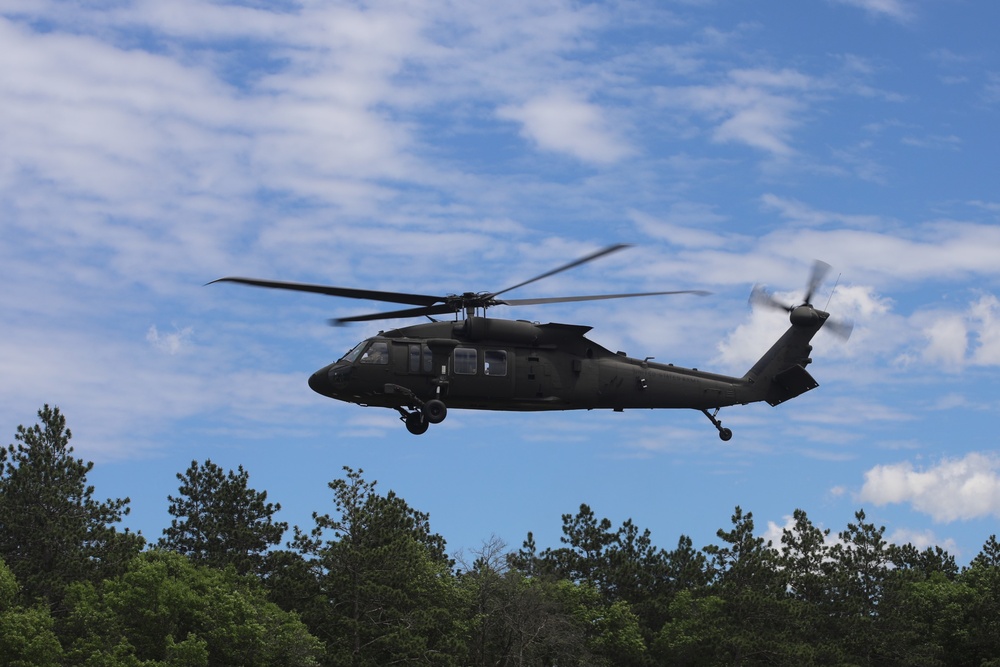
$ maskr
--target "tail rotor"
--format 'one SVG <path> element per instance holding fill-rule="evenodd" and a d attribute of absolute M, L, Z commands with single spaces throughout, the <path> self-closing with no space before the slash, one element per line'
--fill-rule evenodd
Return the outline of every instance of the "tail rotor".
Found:
<path fill-rule="evenodd" d="M 820 260 L 815 260 L 807 285 L 803 303 L 797 305 L 785 303 L 778 299 L 763 286 L 759 284 L 753 287 L 749 300 L 751 307 L 763 307 L 785 311 L 789 313 L 793 324 L 805 324 L 814 323 L 822 320 L 827 331 L 846 341 L 850 336 L 853 330 L 853 322 L 849 320 L 832 319 L 829 314 L 816 308 L 812 304 L 812 299 L 832 269 L 831 265 Z"/>

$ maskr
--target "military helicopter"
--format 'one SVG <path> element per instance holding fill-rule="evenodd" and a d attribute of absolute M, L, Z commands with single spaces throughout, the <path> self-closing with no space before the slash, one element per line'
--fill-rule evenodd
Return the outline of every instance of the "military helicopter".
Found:
<path fill-rule="evenodd" d="M 585 337 L 591 326 L 488 318 L 485 310 L 498 305 L 517 306 L 685 294 L 705 295 L 709 292 L 690 290 L 522 299 L 500 298 L 506 293 L 628 247 L 618 243 L 500 291 L 434 296 L 235 277 L 223 277 L 208 284 L 223 282 L 401 304 L 411 308 L 330 320 L 334 324 L 426 316 L 429 322 L 382 332 L 357 344 L 340 359 L 313 373 L 307 384 L 320 395 L 347 402 L 396 409 L 410 434 L 423 435 L 431 425 L 443 422 L 451 408 L 508 411 L 685 408 L 700 410 L 713 424 L 724 442 L 733 436 L 717 417 L 722 407 L 764 401 L 774 407 L 819 386 L 804 368 L 810 363 L 811 339 L 824 325 L 846 338 L 852 326 L 829 321 L 830 315 L 810 304 L 812 297 L 831 267 L 816 261 L 802 305 L 788 305 L 778 302 L 766 289 L 756 286 L 750 303 L 787 310 L 792 325 L 741 378 L 628 357 L 624 352 L 612 352 Z M 437 321 L 434 316 L 451 314 L 454 320 Z"/>

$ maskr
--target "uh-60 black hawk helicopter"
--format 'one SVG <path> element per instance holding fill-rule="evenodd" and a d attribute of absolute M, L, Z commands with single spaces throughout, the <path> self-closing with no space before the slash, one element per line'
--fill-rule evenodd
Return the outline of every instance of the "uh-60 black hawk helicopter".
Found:
<path fill-rule="evenodd" d="M 614 353 L 585 337 L 591 326 L 487 318 L 484 311 L 496 305 L 517 306 L 681 294 L 708 294 L 695 290 L 520 299 L 500 298 L 503 294 L 627 247 L 615 244 L 501 291 L 435 296 L 232 277 L 214 281 L 411 305 L 406 309 L 335 319 L 332 324 L 427 316 L 430 322 L 382 332 L 359 343 L 339 360 L 313 373 L 308 385 L 319 394 L 345 402 L 396 409 L 411 434 L 424 434 L 431 424 L 443 422 L 450 408 L 508 411 L 687 408 L 703 411 L 725 442 L 733 435 L 717 418 L 721 407 L 765 401 L 774 407 L 819 385 L 804 368 L 810 363 L 811 339 L 824 325 L 846 338 L 852 325 L 830 322 L 828 313 L 814 307 L 810 300 L 831 267 L 821 261 L 815 264 L 802 305 L 783 305 L 761 287 L 754 287 L 750 302 L 789 311 L 791 326 L 743 377 L 734 377 L 628 357 L 622 352 Z M 435 321 L 434 315 L 454 314 L 455 320 Z"/>

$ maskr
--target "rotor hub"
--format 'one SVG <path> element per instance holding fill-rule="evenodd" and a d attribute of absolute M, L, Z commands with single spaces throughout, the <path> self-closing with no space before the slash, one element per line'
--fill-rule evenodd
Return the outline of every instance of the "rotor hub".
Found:
<path fill-rule="evenodd" d="M 807 304 L 793 308 L 790 314 L 790 320 L 793 325 L 804 326 L 812 326 L 820 323 L 828 318 L 830 314 L 818 310 Z"/>

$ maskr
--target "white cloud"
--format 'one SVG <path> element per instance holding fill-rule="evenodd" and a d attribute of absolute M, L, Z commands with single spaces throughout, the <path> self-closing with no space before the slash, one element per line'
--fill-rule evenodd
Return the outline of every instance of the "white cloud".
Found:
<path fill-rule="evenodd" d="M 928 135 L 926 136 L 907 136 L 902 138 L 901 142 L 905 145 L 920 148 L 953 150 L 956 151 L 961 149 L 962 139 L 955 135 Z"/>
<path fill-rule="evenodd" d="M 763 308 L 757 308 L 752 311 L 748 320 L 740 324 L 722 341 L 718 345 L 718 362 L 734 372 L 744 372 L 768 350 L 788 327 L 788 319 L 779 312 Z"/>
<path fill-rule="evenodd" d="M 950 370 L 954 370 L 960 368 L 965 360 L 968 343 L 968 334 L 964 318 L 956 314 L 950 314 L 935 318 L 931 323 L 923 328 L 922 333 L 928 341 L 923 351 L 923 358 L 930 363 L 940 363 Z"/>
<path fill-rule="evenodd" d="M 716 248 L 729 244 L 729 236 L 711 228 L 726 221 L 726 217 L 715 212 L 712 206 L 690 202 L 681 202 L 672 205 L 669 212 L 664 217 L 654 216 L 639 212 L 632 212 L 630 216 L 640 230 L 651 237 L 663 240 L 675 246 L 691 248 Z"/>
<path fill-rule="evenodd" d="M 780 525 L 773 521 L 767 521 L 767 528 L 761 537 L 771 542 L 772 546 L 780 552 L 783 547 L 782 538 L 786 530 L 794 534 L 796 521 L 792 515 L 785 515 L 783 518 L 784 523 Z M 824 538 L 824 545 L 829 548 L 841 542 L 836 532 L 831 530 Z M 814 527 L 820 530 L 825 530 L 824 526 L 814 524 Z"/>
<path fill-rule="evenodd" d="M 922 551 L 930 547 L 938 546 L 954 556 L 959 555 L 959 550 L 954 538 L 939 539 L 931 529 L 917 530 L 899 527 L 886 537 L 886 541 L 892 544 L 901 545 L 909 544 Z"/>
<path fill-rule="evenodd" d="M 842 317 L 868 319 L 888 314 L 891 308 L 891 300 L 876 293 L 873 287 L 860 285 L 838 285 L 830 300 L 830 310 Z"/>
<path fill-rule="evenodd" d="M 538 145 L 541 149 L 568 154 L 582 161 L 603 164 L 612 163 L 630 155 L 634 150 L 613 131 L 601 108 L 575 94 L 565 91 L 556 91 L 551 93 L 533 98 L 522 104 L 502 106 L 497 112 L 499 118 L 521 123 L 523 134 Z"/>
<path fill-rule="evenodd" d="M 912 11 L 903 0 L 834 0 L 835 2 L 856 7 L 864 10 L 868 13 L 877 16 L 884 16 L 888 18 L 902 22 L 909 21 L 912 17 Z"/>
<path fill-rule="evenodd" d="M 961 370 L 967 366 L 1000 366 L 1000 301 L 995 295 L 987 294 L 970 303 L 964 310 L 926 310 L 914 314 L 910 319 L 913 326 L 923 336 L 923 344 L 918 356 L 929 363 L 941 364 L 944 369 L 952 372 Z"/>
<path fill-rule="evenodd" d="M 979 301 L 971 305 L 970 316 L 976 341 L 972 354 L 972 362 L 978 365 L 1000 365 L 1000 300 L 993 294 L 982 296 Z"/>
<path fill-rule="evenodd" d="M 732 114 L 715 129 L 714 138 L 723 143 L 733 141 L 745 144 L 779 156 L 787 156 L 793 152 L 789 142 L 789 130 L 796 124 L 791 119 L 791 113 L 799 106 L 791 101 L 771 97 L 762 99 L 745 107 L 733 110 Z"/>
<path fill-rule="evenodd" d="M 0 67 L 6 74 L 0 78 L 0 93 L 6 101 L 0 111 L 0 141 L 5 147 L 5 158 L 13 167 L 10 176 L 28 174 L 56 183 L 62 190 L 107 201 L 124 199 L 132 207 L 139 192 L 143 201 L 182 188 L 190 192 L 209 187 L 219 190 L 229 179 L 210 177 L 239 170 L 236 164 L 227 160 L 217 162 L 232 136 L 212 134 L 223 126 L 233 127 L 239 121 L 226 89 L 205 70 L 142 51 L 121 49 L 87 36 L 32 33 L 0 19 L 0 39 L 6 46 L 0 53 Z"/>
<path fill-rule="evenodd" d="M 952 221 L 935 221 L 902 228 L 899 221 L 871 216 L 858 216 L 827 212 L 775 197 L 764 197 L 765 206 L 779 209 L 782 215 L 806 227 L 780 230 L 760 240 L 760 247 L 775 256 L 801 261 L 803 257 L 821 257 L 855 281 L 870 281 L 885 285 L 924 280 L 962 280 L 973 274 L 1000 275 L 1000 264 L 996 260 L 996 248 L 1000 246 L 1000 226 Z"/>
<path fill-rule="evenodd" d="M 809 77 L 793 70 L 756 70 L 735 70 L 729 73 L 728 81 L 718 85 L 691 86 L 660 91 L 662 100 L 667 106 L 682 106 L 704 114 L 716 125 L 711 136 L 719 143 L 735 142 L 759 149 L 777 157 L 788 157 L 795 152 L 791 145 L 791 131 L 801 123 L 798 117 L 807 107 L 801 94 L 814 84 Z"/>
<path fill-rule="evenodd" d="M 917 511 L 930 515 L 937 522 L 948 522 L 990 516 L 1000 517 L 1000 459 L 996 455 L 973 452 L 959 459 L 943 459 L 937 464 L 922 470 L 907 461 L 894 464 L 878 465 L 864 473 L 865 481 L 860 493 L 860 500 L 873 502 L 877 505 L 908 503 Z"/>
<path fill-rule="evenodd" d="M 774 210 L 782 217 L 795 224 L 811 227 L 816 227 L 828 225 L 842 225 L 854 228 L 870 228 L 882 225 L 879 217 L 868 215 L 857 215 L 820 209 L 808 205 L 802 202 L 770 193 L 764 193 L 760 199 L 763 207 L 767 210 Z"/>
<path fill-rule="evenodd" d="M 181 351 L 189 342 L 193 333 L 193 329 L 190 326 L 183 329 L 176 329 L 172 333 L 160 334 L 156 326 L 152 325 L 148 330 L 146 336 L 146 340 L 157 349 L 165 352 L 171 355 L 174 355 Z"/>

